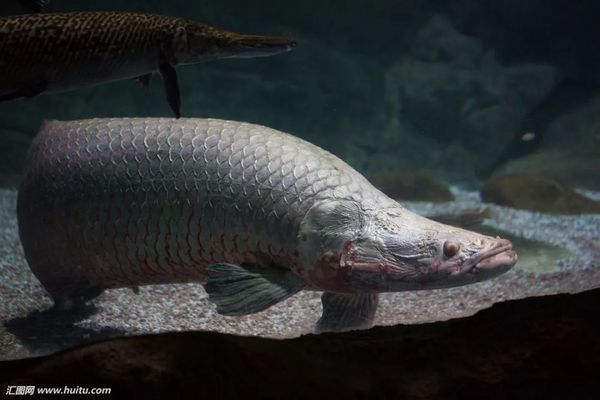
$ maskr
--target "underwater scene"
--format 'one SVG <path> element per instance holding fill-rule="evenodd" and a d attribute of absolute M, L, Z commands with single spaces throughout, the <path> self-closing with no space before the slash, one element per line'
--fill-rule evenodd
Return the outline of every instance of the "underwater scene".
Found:
<path fill-rule="evenodd" d="M 445 323 L 475 324 L 487 315 L 529 315 L 528 300 L 546 302 L 549 314 L 572 322 L 559 328 L 573 333 L 572 311 L 594 316 L 596 334 L 600 280 L 600 5 L 592 1 L 357 1 L 157 1 L 4 0 L 0 6 L 0 361 L 13 362 L 69 351 L 113 339 L 180 332 L 278 340 L 282 347 L 301 339 L 338 343 L 346 337 L 382 344 L 397 333 L 433 337 Z M 404 396 L 417 398 L 451 398 L 426 376 L 418 388 L 402 383 Z M 391 383 L 388 392 L 365 389 L 363 398 L 392 398 L 399 393 Z M 512 375 L 508 367 L 485 381 L 491 385 Z M 597 366 L 597 350 L 583 370 Z M 536 304 L 531 315 L 547 315 Z M 513 339 L 539 343 L 534 336 Z"/>

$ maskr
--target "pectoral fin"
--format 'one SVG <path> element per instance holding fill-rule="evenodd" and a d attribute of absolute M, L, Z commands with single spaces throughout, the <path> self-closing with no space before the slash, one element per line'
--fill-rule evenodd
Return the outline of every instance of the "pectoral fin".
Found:
<path fill-rule="evenodd" d="M 229 316 L 252 314 L 266 309 L 298 292 L 306 285 L 304 281 L 292 273 L 283 269 L 264 267 L 247 267 L 228 264 L 218 264 L 208 268 L 209 278 L 205 286 L 210 301 L 216 304 L 218 313 Z"/>
<path fill-rule="evenodd" d="M 180 97 L 180 93 L 176 71 L 174 67 L 166 61 L 162 61 L 159 65 L 159 71 L 163 79 L 165 89 L 168 103 L 177 118 L 181 118 L 180 110 L 181 102 Z"/>
<path fill-rule="evenodd" d="M 367 329 L 372 326 L 378 303 L 378 295 L 369 293 L 353 294 L 347 294 L 331 293 L 325 292 L 322 296 L 323 313 L 316 326 L 316 333 L 327 332 L 339 332 L 363 329 Z"/>

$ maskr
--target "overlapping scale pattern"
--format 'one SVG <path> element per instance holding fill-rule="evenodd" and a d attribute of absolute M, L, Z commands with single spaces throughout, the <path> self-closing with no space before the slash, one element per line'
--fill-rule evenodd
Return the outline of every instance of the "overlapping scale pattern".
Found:
<path fill-rule="evenodd" d="M 335 198 L 386 202 L 391 201 L 371 186 L 365 178 L 338 158 L 320 148 L 291 135 L 253 124 L 209 119 L 97 119 L 46 123 L 33 143 L 25 178 L 20 189 L 18 210 L 21 236 L 29 263 L 36 274 L 51 293 L 64 290 L 67 284 L 103 287 L 127 286 L 148 283 L 199 281 L 204 279 L 206 266 L 221 262 L 267 264 L 291 269 L 297 262 L 297 237 L 299 224 L 308 209 L 317 201 Z"/>

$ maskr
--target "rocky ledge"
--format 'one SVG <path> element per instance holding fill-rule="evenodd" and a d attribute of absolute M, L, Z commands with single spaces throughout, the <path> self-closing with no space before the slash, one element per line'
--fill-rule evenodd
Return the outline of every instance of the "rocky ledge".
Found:
<path fill-rule="evenodd" d="M 600 390 L 600 382 L 597 378 L 600 364 L 600 289 L 572 295 L 556 295 L 503 302 L 467 318 L 410 326 L 402 325 L 338 334 L 307 335 L 296 339 L 280 340 L 232 335 L 213 332 L 184 332 L 115 339 L 81 347 L 51 356 L 0 363 L 0 385 L 44 385 L 77 387 L 86 384 L 112 387 L 112 398 L 165 398 L 169 397 L 244 398 L 252 394 L 264 399 L 329 398 L 359 399 L 398 398 L 430 399 L 479 398 L 495 399 L 564 398 L 593 399 Z"/>

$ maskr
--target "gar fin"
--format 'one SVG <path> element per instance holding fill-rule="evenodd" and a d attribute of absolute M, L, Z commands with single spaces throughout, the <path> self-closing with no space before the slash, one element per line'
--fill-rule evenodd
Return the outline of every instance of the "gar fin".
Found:
<path fill-rule="evenodd" d="M 180 118 L 181 116 L 180 110 L 181 102 L 180 97 L 180 93 L 176 71 L 174 67 L 165 60 L 159 63 L 159 71 L 163 79 L 165 89 L 168 103 L 174 113 L 176 118 Z"/>
<path fill-rule="evenodd" d="M 51 0 L 19 0 L 20 3 L 31 10 L 35 12 L 41 12 L 45 6 L 49 4 Z"/>
<path fill-rule="evenodd" d="M 134 79 L 144 87 L 148 87 L 150 83 L 151 77 L 152 74 L 148 73 Z"/>
<path fill-rule="evenodd" d="M 325 292 L 322 296 L 323 313 L 317 324 L 315 331 L 316 333 L 329 332 L 339 332 L 362 329 L 367 329 L 372 326 L 378 303 L 378 295 L 370 293 L 350 294 L 331 293 Z"/>
<path fill-rule="evenodd" d="M 301 290 L 306 284 L 303 280 L 292 273 L 283 269 L 263 267 L 247 267 L 229 264 L 218 264 L 208 268 L 209 278 L 205 286 L 210 301 L 217 305 L 217 313 L 229 316 L 252 314 L 264 310 L 273 305 L 284 300 Z"/>

